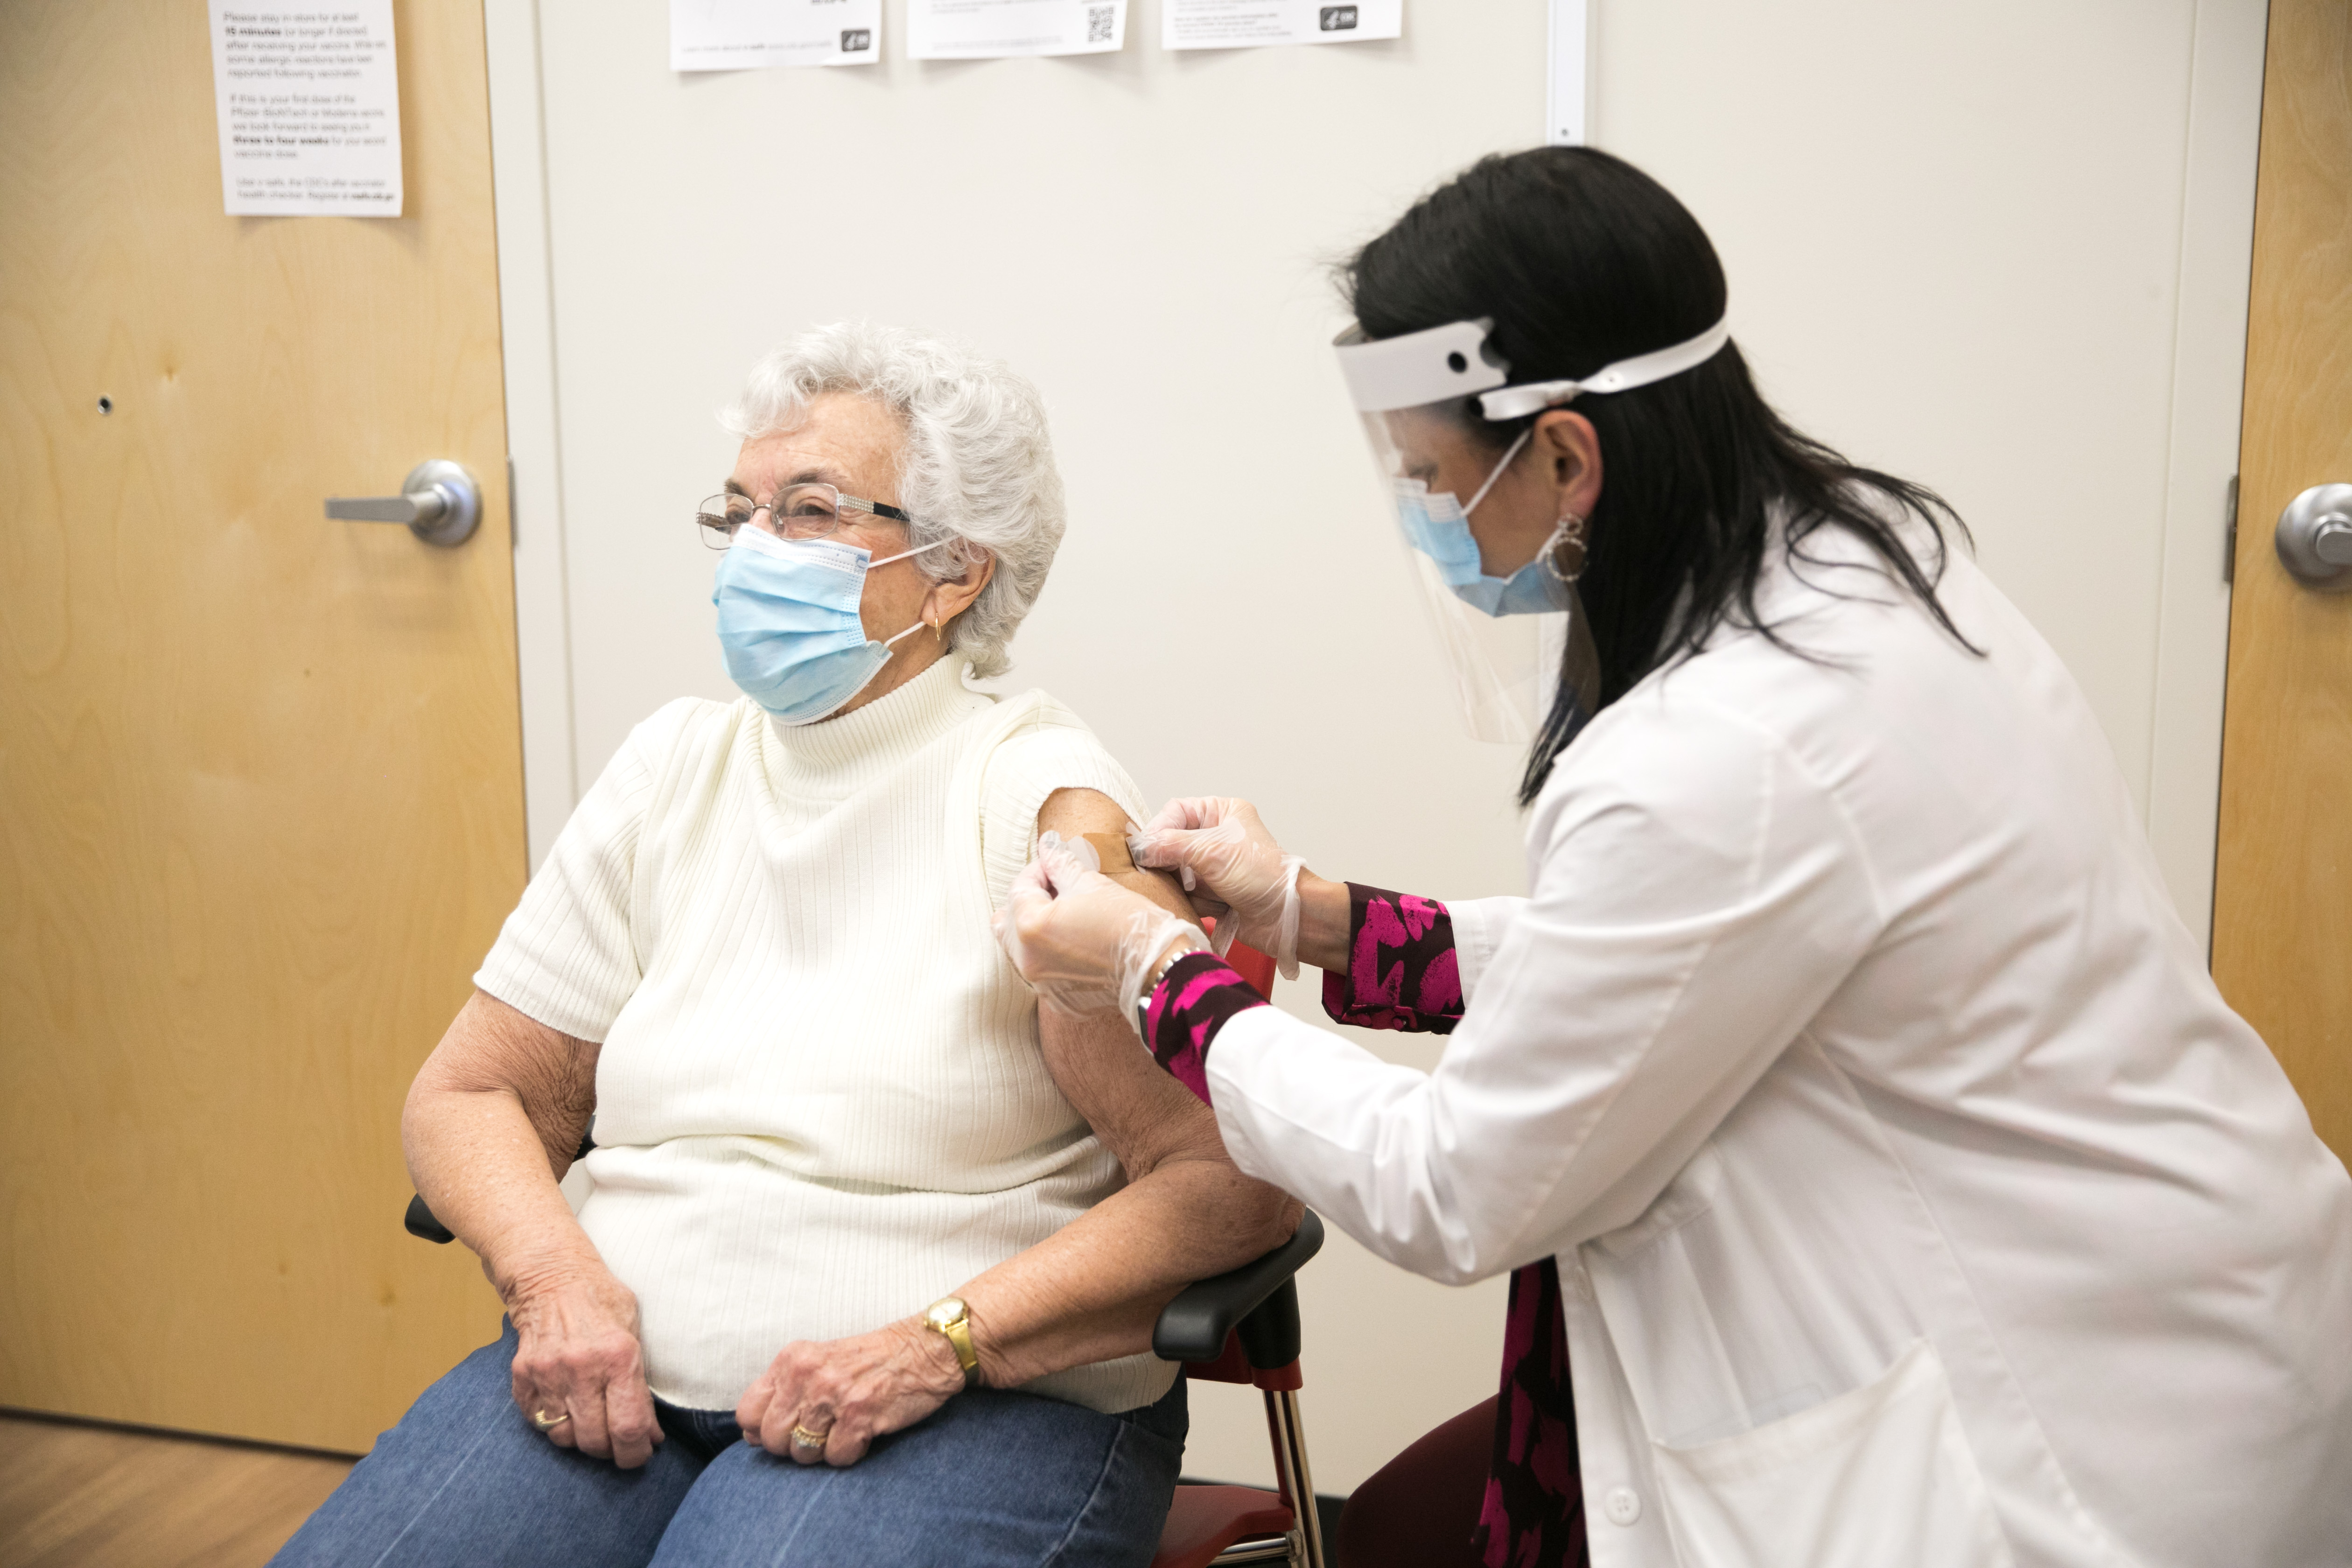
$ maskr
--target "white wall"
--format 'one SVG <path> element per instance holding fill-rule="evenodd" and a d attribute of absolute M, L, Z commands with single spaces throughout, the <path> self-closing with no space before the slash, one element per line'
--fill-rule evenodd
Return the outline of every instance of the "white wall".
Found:
<path fill-rule="evenodd" d="M 1967 7 L 1895 6 L 1877 0 L 1811 0 L 1766 7 L 1705 0 L 1601 1 L 1597 142 L 1643 164 L 1695 208 L 1724 256 L 1741 345 L 1774 398 L 1800 423 L 1864 461 L 1935 485 L 1974 528 L 1981 562 L 2063 655 L 2105 725 L 2184 916 L 2201 936 L 2210 921 L 2228 592 L 2221 580 L 2225 495 L 2236 461 L 2264 9 L 2260 0 L 2015 0 Z"/>
<path fill-rule="evenodd" d="M 1537 0 L 1414 1 L 1402 43 L 1174 56 L 1158 50 L 1156 5 L 1136 5 L 1122 56 L 950 65 L 903 60 L 903 5 L 891 5 L 881 68 L 679 78 L 666 68 L 666 6 L 488 0 L 510 387 L 522 510 L 519 563 L 534 857 L 632 722 L 678 692 L 730 695 L 709 631 L 709 561 L 685 519 L 731 457 L 710 416 L 759 352 L 804 322 L 861 315 L 951 331 L 1013 359 L 1049 396 L 1075 521 L 1050 586 L 1019 642 L 1015 684 L 1043 684 L 1086 714 L 1149 794 L 1244 793 L 1319 870 L 1442 895 L 1519 889 L 1514 756 L 1458 739 L 1327 343 L 1341 322 L 1322 267 L 1478 153 L 1529 144 L 1543 130 L 1545 15 Z M 2102 715 L 2192 925 L 2209 904 L 2221 669 L 2221 501 L 2234 454 L 2262 35 L 2262 0 L 2001 0 L 1960 10 L 1821 0 L 1758 8 L 1724 0 L 1598 0 L 1595 140 L 1648 167 L 1697 211 L 1726 258 L 1740 342 L 1789 413 L 1853 456 L 1941 488 L 1974 526 L 1983 561 L 2069 659 Z M 1449 1291 L 1389 1270 L 1338 1237 L 1306 1279 L 1309 1429 L 1319 1485 L 1344 1492 L 1425 1427 L 1494 1391 L 1502 1283 Z M 1197 1397 L 1190 1469 L 1239 1479 L 1265 1475 L 1263 1426 L 1246 1396 L 1213 1389 Z M 1362 1035 L 1374 1050 L 1425 1066 L 1435 1042 Z M 1279 1000 L 1318 1016 L 1304 983 Z"/>

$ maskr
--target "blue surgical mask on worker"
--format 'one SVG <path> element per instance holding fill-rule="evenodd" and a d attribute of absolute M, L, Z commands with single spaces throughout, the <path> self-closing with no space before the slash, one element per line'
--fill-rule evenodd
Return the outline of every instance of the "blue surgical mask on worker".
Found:
<path fill-rule="evenodd" d="M 1465 507 L 1453 492 L 1431 492 L 1423 480 L 1401 479 L 1394 481 L 1395 506 L 1408 541 L 1437 566 L 1441 578 L 1457 597 L 1491 616 L 1556 612 L 1569 609 L 1572 602 L 1569 584 L 1551 560 L 1562 539 L 1558 530 L 1533 559 L 1506 578 L 1483 574 L 1479 548 L 1467 520 L 1528 442 L 1531 429 L 1515 440 Z"/>
<path fill-rule="evenodd" d="M 800 726 L 831 715 L 865 688 L 888 659 L 891 647 L 923 626 L 920 621 L 884 642 L 867 639 L 859 612 L 867 572 L 950 542 L 945 539 L 877 562 L 868 550 L 833 540 L 790 541 L 751 526 L 739 530 L 718 564 L 714 594 L 719 636 L 729 674 L 740 689 L 782 722 Z"/>

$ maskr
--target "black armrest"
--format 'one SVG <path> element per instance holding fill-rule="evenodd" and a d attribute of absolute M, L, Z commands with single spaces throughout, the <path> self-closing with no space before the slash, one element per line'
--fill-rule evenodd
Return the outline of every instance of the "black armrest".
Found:
<path fill-rule="evenodd" d="M 421 1194 L 413 1194 L 404 1215 L 404 1227 L 412 1235 L 437 1244 L 447 1244 L 455 1239 L 454 1234 L 443 1226 L 433 1214 Z"/>
<path fill-rule="evenodd" d="M 455 1240 L 455 1235 L 437 1220 L 421 1194 L 413 1194 L 404 1217 L 404 1228 L 412 1235 L 436 1244 L 446 1244 Z M 591 1131 L 584 1133 L 573 1161 L 584 1159 L 594 1146 L 592 1123 Z"/>
<path fill-rule="evenodd" d="M 1243 1267 L 1187 1287 L 1160 1312 L 1152 1339 L 1153 1353 L 1168 1361 L 1211 1362 L 1222 1355 L 1229 1333 L 1240 1329 L 1243 1350 L 1251 1365 L 1262 1369 L 1284 1366 L 1298 1358 L 1299 1331 L 1294 1276 L 1321 1248 L 1325 1231 L 1318 1215 L 1307 1209 L 1289 1242 Z"/>

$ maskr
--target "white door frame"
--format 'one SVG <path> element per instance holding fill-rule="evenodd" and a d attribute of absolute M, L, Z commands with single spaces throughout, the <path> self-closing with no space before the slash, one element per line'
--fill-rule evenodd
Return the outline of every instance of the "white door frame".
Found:
<path fill-rule="evenodd" d="M 526 818 L 530 867 L 535 872 L 576 804 L 581 788 L 574 740 L 570 624 L 538 7 L 537 0 L 484 0 L 507 419 L 514 511 L 514 574 Z"/>

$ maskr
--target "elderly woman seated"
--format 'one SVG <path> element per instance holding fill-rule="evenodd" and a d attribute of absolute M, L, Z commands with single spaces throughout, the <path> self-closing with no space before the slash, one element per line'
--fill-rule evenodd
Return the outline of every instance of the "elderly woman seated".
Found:
<path fill-rule="evenodd" d="M 1090 1047 L 1091 1034 L 1126 1029 L 1117 1013 L 1045 1014 L 991 936 L 990 918 L 1042 830 L 1119 833 L 1142 804 L 1127 775 L 1072 713 L 1039 693 L 999 701 L 964 683 L 1007 668 L 1005 645 L 1041 589 L 1064 527 L 1063 498 L 1036 394 L 1009 370 L 902 331 L 838 326 L 804 334 L 759 364 L 731 417 L 740 453 L 698 521 L 717 546 L 718 637 L 741 700 L 674 701 L 636 728 L 582 803 L 477 975 L 477 990 L 416 1079 L 404 1125 L 412 1175 L 436 1215 L 476 1252 L 508 1308 L 506 1331 L 430 1388 L 278 1556 L 283 1564 L 951 1564 L 1146 1563 L 1171 1498 L 1187 1425 L 1182 1382 L 1147 1349 L 1155 1315 L 1181 1287 L 1278 1245 L 1297 1210 L 1227 1163 L 1213 1119 L 1140 1050 Z M 559 1188 L 593 1110 L 595 1143 L 577 1217 Z M 1153 896 L 1190 918 L 1180 889 L 1156 881 Z"/>

